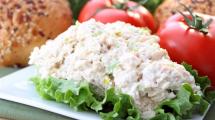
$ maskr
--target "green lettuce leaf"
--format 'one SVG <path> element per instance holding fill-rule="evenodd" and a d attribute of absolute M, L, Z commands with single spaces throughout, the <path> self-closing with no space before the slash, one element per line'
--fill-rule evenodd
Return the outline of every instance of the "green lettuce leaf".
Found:
<path fill-rule="evenodd" d="M 193 69 L 192 66 L 184 62 L 183 64 L 182 62 L 182 64 L 189 73 L 190 71 L 191 76 L 192 74 L 195 79 L 195 83 L 200 86 L 201 90 L 203 93 L 203 95 L 204 99 L 211 103 L 214 102 L 215 98 L 215 90 L 211 87 L 211 83 L 210 79 L 206 76 L 199 76 L 197 70 Z"/>
<path fill-rule="evenodd" d="M 176 96 L 176 98 L 166 100 L 161 103 L 156 110 L 156 116 L 151 120 L 157 120 L 161 119 L 164 120 L 176 120 L 187 119 L 192 118 L 192 115 L 194 111 L 201 110 L 197 113 L 203 114 L 207 109 L 209 105 L 210 104 L 201 97 L 203 96 L 194 93 L 190 85 L 186 83 L 183 84 L 183 85 L 177 93 Z"/>
<path fill-rule="evenodd" d="M 169 99 L 164 101 L 157 107 L 156 112 L 157 113 L 156 116 L 151 120 L 175 120 L 188 119 L 193 117 L 191 116 L 195 113 L 197 113 L 203 115 L 207 110 L 210 104 L 210 103 L 214 102 L 215 98 L 215 92 L 211 87 L 211 83 L 207 76 L 199 76 L 197 70 L 193 69 L 191 65 L 184 63 L 182 63 L 182 64 L 187 71 L 194 77 L 195 81 L 196 84 L 199 85 L 203 94 L 199 95 L 199 94 L 194 93 L 190 85 L 188 84 L 183 84 L 183 85 L 179 91 L 177 91 L 176 98 L 172 99 Z"/>
<path fill-rule="evenodd" d="M 87 82 L 82 81 L 79 83 L 72 80 L 68 80 L 58 79 L 51 77 L 44 79 L 38 76 L 37 77 L 33 77 L 32 80 L 36 87 L 37 92 L 44 98 L 50 100 L 54 100 L 58 102 L 64 103 L 69 105 L 76 110 L 82 111 L 83 110 L 92 110 L 100 114 L 101 117 L 105 120 L 141 120 L 141 115 L 139 109 L 137 109 L 135 105 L 131 96 L 117 92 L 114 88 L 111 88 L 105 91 L 104 95 L 102 99 L 102 100 L 97 98 L 99 98 L 97 94 L 91 88 Z"/>

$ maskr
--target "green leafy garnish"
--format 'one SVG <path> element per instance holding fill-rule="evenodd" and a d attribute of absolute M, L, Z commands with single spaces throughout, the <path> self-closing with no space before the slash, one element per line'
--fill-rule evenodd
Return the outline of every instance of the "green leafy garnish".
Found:
<path fill-rule="evenodd" d="M 184 63 L 182 63 L 182 64 L 189 73 L 194 77 L 195 81 L 196 84 L 200 86 L 201 90 L 203 92 L 203 96 L 205 100 L 206 99 L 208 102 L 212 103 L 215 99 L 215 92 L 211 87 L 211 83 L 210 79 L 206 76 L 199 76 L 197 70 L 193 69 L 191 65 Z"/>
<path fill-rule="evenodd" d="M 52 100 L 56 100 L 58 102 L 64 103 L 69 105 L 76 110 L 92 110 L 98 113 L 105 120 L 118 120 L 122 119 L 127 120 L 141 120 L 141 115 L 139 111 L 134 104 L 133 100 L 130 95 L 120 93 L 118 92 L 113 88 L 111 88 L 105 91 L 104 96 L 102 100 L 96 99 L 98 98 L 96 93 L 91 88 L 87 82 L 81 81 L 80 83 L 70 80 L 57 79 L 52 77 L 46 78 L 48 79 L 43 79 L 40 77 L 33 77 L 32 80 L 36 87 L 36 89 L 41 96 L 46 99 Z"/>
<path fill-rule="evenodd" d="M 198 113 L 203 114 L 207 109 L 209 105 L 209 103 L 202 98 L 201 95 L 195 94 L 190 85 L 186 83 L 185 83 L 176 94 L 176 98 L 163 101 L 156 110 L 156 116 L 151 120 L 180 120 L 185 118 L 187 119 L 192 117 L 193 112 L 197 111 Z"/>
<path fill-rule="evenodd" d="M 88 1 L 89 0 L 68 0 L 70 4 L 70 7 L 72 11 L 74 20 L 76 21 L 78 18 L 80 12 L 83 7 Z"/>
<path fill-rule="evenodd" d="M 200 86 L 201 90 L 204 93 L 202 94 L 198 94 L 193 92 L 192 87 L 188 84 L 186 82 L 176 94 L 176 98 L 163 101 L 156 110 L 156 116 L 151 120 L 176 120 L 187 119 L 192 118 L 193 113 L 197 113 L 203 115 L 208 108 L 211 102 L 212 103 L 215 99 L 215 92 L 211 87 L 211 83 L 207 76 L 199 76 L 197 71 L 194 69 L 193 69 L 191 65 L 184 63 L 181 64 L 185 67 L 185 69 L 194 77 L 196 85 Z"/>

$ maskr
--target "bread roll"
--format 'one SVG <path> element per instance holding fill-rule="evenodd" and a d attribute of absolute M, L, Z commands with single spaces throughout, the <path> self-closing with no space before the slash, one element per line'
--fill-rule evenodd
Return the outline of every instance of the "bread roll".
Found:
<path fill-rule="evenodd" d="M 15 65 L 22 66 L 26 66 L 27 64 L 30 53 L 35 46 L 39 46 L 46 42 L 49 39 L 55 38 L 59 34 L 67 29 L 72 23 L 71 10 L 70 12 L 69 4 L 67 0 L 0 0 L 0 66 L 11 66 Z"/>
<path fill-rule="evenodd" d="M 194 12 L 197 12 L 210 15 L 215 15 L 215 0 L 165 0 L 157 9 L 155 15 L 155 16 L 159 23 L 164 23 L 167 18 L 176 12 L 176 10 L 184 11 L 186 9 L 179 3 L 181 3 L 193 9 Z"/>

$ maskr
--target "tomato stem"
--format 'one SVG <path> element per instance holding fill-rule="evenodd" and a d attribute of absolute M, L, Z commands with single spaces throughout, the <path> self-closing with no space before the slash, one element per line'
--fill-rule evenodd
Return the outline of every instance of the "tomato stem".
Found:
<path fill-rule="evenodd" d="M 197 29 L 201 29 L 203 27 L 202 20 L 200 17 L 196 16 L 195 23 L 195 25 Z"/>
<path fill-rule="evenodd" d="M 123 3 L 117 3 L 119 4 L 115 4 L 114 7 L 118 9 L 125 9 L 127 6 Z"/>
<path fill-rule="evenodd" d="M 185 21 L 190 28 L 197 30 L 203 33 L 203 34 L 207 34 L 208 32 L 208 28 L 212 21 L 212 19 L 209 19 L 204 25 L 203 18 L 201 18 L 201 17 L 197 15 L 193 15 L 193 14 L 192 10 L 188 7 L 181 3 L 182 7 L 183 5 L 187 11 L 188 11 L 192 18 L 191 19 L 186 16 L 185 14 L 180 11 L 178 11 L 184 18 Z"/>

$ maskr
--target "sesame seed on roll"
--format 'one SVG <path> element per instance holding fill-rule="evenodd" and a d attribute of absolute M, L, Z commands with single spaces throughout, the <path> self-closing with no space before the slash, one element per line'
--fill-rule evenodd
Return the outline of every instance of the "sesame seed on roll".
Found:
<path fill-rule="evenodd" d="M 72 14 L 67 0 L 0 0 L 0 66 L 12 66 L 16 65 L 21 66 L 26 66 L 28 61 L 29 56 L 34 47 L 39 46 L 43 44 L 48 40 L 54 38 L 59 34 L 66 30 L 72 23 Z"/>

